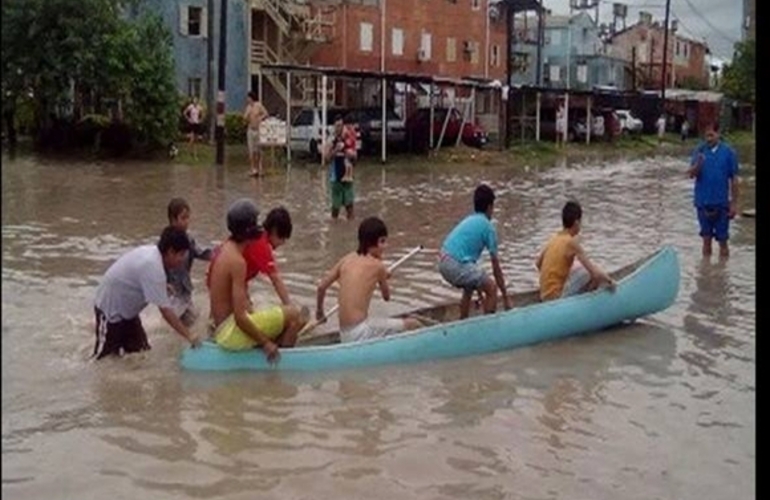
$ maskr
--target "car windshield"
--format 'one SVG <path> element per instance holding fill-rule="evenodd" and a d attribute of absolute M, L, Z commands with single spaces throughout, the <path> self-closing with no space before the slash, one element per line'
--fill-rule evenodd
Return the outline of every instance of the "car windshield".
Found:
<path fill-rule="evenodd" d="M 369 107 L 362 110 L 370 120 L 381 120 L 382 116 L 382 107 Z M 386 108 L 386 115 L 388 121 L 393 120 L 397 121 L 402 119 L 395 113 L 393 108 Z"/>

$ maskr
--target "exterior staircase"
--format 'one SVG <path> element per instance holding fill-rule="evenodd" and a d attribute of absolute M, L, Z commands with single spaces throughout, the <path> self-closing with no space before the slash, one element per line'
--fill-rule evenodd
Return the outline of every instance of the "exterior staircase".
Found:
<path fill-rule="evenodd" d="M 261 64 L 283 64 L 306 65 L 314 53 L 318 48 L 332 39 L 334 28 L 334 6 L 312 6 L 299 0 L 251 0 L 252 9 L 262 10 L 275 25 L 284 38 L 284 43 L 275 49 L 265 40 L 252 40 L 250 61 L 253 73 L 257 73 Z M 310 106 L 316 101 L 315 86 L 311 76 L 292 76 L 291 89 L 291 106 Z M 271 72 L 264 72 L 263 76 L 285 103 L 288 97 L 285 78 Z M 327 99 L 333 99 L 335 94 L 333 81 L 329 83 Z M 322 99 L 319 88 L 318 103 Z"/>

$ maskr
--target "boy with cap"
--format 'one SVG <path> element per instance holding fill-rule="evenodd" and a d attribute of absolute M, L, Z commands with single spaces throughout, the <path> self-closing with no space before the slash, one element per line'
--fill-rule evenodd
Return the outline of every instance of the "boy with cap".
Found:
<path fill-rule="evenodd" d="M 208 280 L 209 284 L 211 317 L 215 328 L 214 341 L 223 348 L 230 350 L 242 350 L 260 346 L 270 362 L 277 362 L 279 355 L 278 346 L 291 348 L 296 342 L 297 334 L 308 320 L 308 309 L 286 304 L 257 310 L 252 312 L 248 298 L 247 281 L 248 266 L 244 253 L 246 246 L 263 236 L 262 227 L 257 224 L 258 212 L 254 204 L 249 199 L 239 199 L 231 205 L 227 214 L 227 224 L 230 236 L 221 246 L 211 263 Z"/>

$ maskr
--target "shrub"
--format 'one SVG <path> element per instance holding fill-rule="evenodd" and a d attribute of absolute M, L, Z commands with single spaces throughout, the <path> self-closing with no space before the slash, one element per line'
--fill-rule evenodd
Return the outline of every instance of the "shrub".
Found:
<path fill-rule="evenodd" d="M 225 138 L 227 144 L 245 144 L 246 140 L 246 133 L 247 125 L 241 114 L 235 113 L 228 113 L 225 118 Z"/>

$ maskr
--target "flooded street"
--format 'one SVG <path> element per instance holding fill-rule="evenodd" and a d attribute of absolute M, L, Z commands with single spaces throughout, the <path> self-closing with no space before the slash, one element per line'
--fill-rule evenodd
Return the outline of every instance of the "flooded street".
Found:
<path fill-rule="evenodd" d="M 356 170 L 356 222 L 330 222 L 324 172 L 306 166 L 260 180 L 246 178 L 246 165 L 217 168 L 154 164 L 70 163 L 4 156 L 2 172 L 2 495 L 7 499 L 417 499 L 721 500 L 754 498 L 756 471 L 755 219 L 737 218 L 731 226 L 731 258 L 703 262 L 684 156 L 562 164 L 549 168 L 480 167 L 472 164 L 362 166 Z M 315 374 L 259 373 L 212 374 L 181 371 L 177 360 L 183 344 L 153 306 L 142 314 L 153 350 L 123 359 L 92 363 L 94 294 L 101 275 L 119 255 L 139 244 L 155 243 L 166 221 L 166 205 L 173 196 L 184 196 L 192 206 L 191 232 L 204 247 L 226 236 L 224 214 L 230 201 L 252 195 L 264 216 L 271 207 L 283 203 L 294 217 L 294 236 L 276 255 L 292 296 L 302 304 L 313 305 L 316 280 L 343 254 L 356 248 L 356 225 L 365 215 L 380 215 L 388 225 L 391 261 L 419 243 L 428 249 L 405 263 L 392 278 L 393 301 L 372 300 L 374 314 L 392 314 L 460 297 L 442 281 L 436 268 L 437 249 L 451 226 L 472 209 L 472 191 L 481 180 L 496 190 L 495 218 L 501 243 L 501 259 L 510 290 L 527 291 L 538 283 L 533 259 L 546 238 L 561 226 L 560 209 L 570 196 L 582 202 L 585 246 L 595 262 L 610 271 L 670 244 L 677 246 L 683 273 L 679 296 L 672 308 L 624 328 L 498 354 L 437 362 Z M 753 151 L 742 151 L 742 209 L 755 207 Z M 206 312 L 205 263 L 194 263 L 195 302 Z M 252 284 L 255 303 L 278 302 L 268 282 Z"/>

